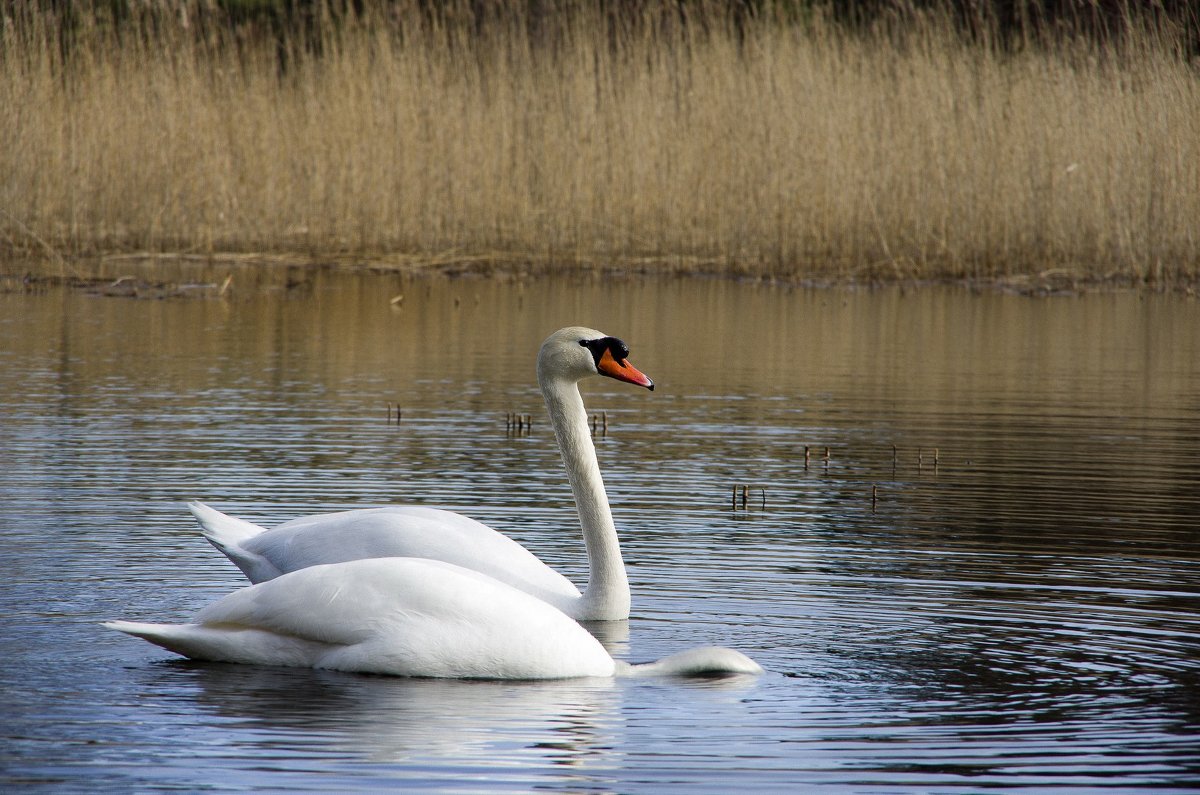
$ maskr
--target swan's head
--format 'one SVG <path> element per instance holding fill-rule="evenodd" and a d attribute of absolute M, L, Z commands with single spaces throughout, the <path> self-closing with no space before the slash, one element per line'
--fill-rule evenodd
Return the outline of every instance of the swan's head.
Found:
<path fill-rule="evenodd" d="M 631 365 L 628 360 L 629 350 L 627 345 L 619 339 L 586 327 L 568 327 L 554 332 L 542 344 L 538 358 L 538 379 L 543 384 L 552 378 L 564 379 L 574 382 L 593 375 L 602 375 L 653 390 L 653 381 Z"/>

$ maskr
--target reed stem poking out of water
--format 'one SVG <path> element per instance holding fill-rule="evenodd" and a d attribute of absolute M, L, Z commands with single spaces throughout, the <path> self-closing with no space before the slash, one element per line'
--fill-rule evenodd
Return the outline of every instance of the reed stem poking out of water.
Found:
<path fill-rule="evenodd" d="M 0 253 L 71 255 L 140 251 L 209 254 L 257 252 L 546 268 L 618 268 L 729 272 L 787 278 L 991 278 L 1064 271 L 1081 277 L 1169 283 L 1200 279 L 1200 79 L 1182 33 L 1134 18 L 1111 37 L 1061 36 L 1012 42 L 973 26 L 969 36 L 949 13 L 911 14 L 853 30 L 797 3 L 734 17 L 726 4 L 638 5 L 627 22 L 615 22 L 601 4 L 563 3 L 554 14 L 533 15 L 534 3 L 450 5 L 361 1 L 354 13 L 315 6 L 299 33 L 214 22 L 210 2 L 133 4 L 122 20 L 52 13 L 31 2 L 8 5 L 0 23 Z"/>

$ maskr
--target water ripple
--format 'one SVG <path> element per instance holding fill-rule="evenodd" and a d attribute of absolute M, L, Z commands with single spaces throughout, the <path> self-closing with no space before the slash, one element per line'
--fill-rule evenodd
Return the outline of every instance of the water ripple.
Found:
<path fill-rule="evenodd" d="M 903 328 L 915 307 L 892 295 L 856 296 L 842 309 L 798 294 L 745 289 L 739 323 L 662 336 L 636 359 L 661 385 L 653 395 L 602 385 L 587 390 L 588 406 L 610 418 L 597 446 L 635 593 L 629 624 L 593 628 L 618 658 L 642 662 L 703 642 L 739 647 L 770 670 L 760 681 L 516 683 L 409 682 L 376 677 L 184 663 L 95 626 L 112 617 L 180 619 L 243 582 L 239 573 L 204 542 L 182 504 L 196 497 L 267 526 L 307 513 L 398 502 L 460 509 L 506 532 L 582 585 L 587 573 L 569 489 L 526 362 L 547 321 L 517 312 L 505 320 L 518 342 L 495 351 L 492 320 L 457 314 L 420 321 L 454 331 L 453 356 L 431 341 L 410 345 L 417 321 L 360 295 L 231 303 L 74 303 L 0 297 L 28 333 L 0 324 L 0 444 L 0 543 L 9 565 L 0 595 L 0 632 L 7 664 L 0 676 L 6 785 L 124 790 L 355 790 L 655 792 L 795 791 L 818 786 L 869 792 L 1187 788 L 1200 778 L 1200 480 L 1195 327 L 1183 312 L 1163 311 L 1161 334 L 1179 343 L 1147 363 L 1125 353 L 1147 326 L 1139 322 L 1052 340 L 1039 370 L 1012 351 L 985 357 L 962 337 L 891 336 L 864 344 L 823 334 L 841 311 L 876 313 Z M 992 299 L 946 297 L 970 329 Z M 1045 306 L 1004 304 L 1030 329 L 1044 322 Z M 528 436 L 505 431 L 504 415 L 515 410 L 535 419 Z M 431 288 L 424 311 L 454 313 L 453 302 Z M 634 345 L 644 320 L 610 317 Z M 1099 374 L 1078 365 L 1082 358 L 1115 363 Z M 755 317 L 790 318 L 759 330 Z M 513 297 L 492 284 L 497 308 Z M 397 425 L 387 404 L 404 407 Z"/>

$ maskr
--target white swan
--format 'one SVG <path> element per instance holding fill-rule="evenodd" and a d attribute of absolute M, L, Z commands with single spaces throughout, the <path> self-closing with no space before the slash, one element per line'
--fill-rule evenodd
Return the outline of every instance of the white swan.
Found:
<path fill-rule="evenodd" d="M 578 381 L 599 374 L 653 390 L 653 382 L 628 362 L 628 348 L 622 341 L 590 328 L 570 327 L 552 333 L 541 346 L 537 362 L 537 376 L 573 490 L 590 565 L 589 581 L 583 594 L 572 583 L 513 540 L 472 519 L 450 511 L 420 507 L 394 507 L 359 510 L 299 518 L 269 530 L 229 516 L 197 502 L 188 505 L 207 538 L 256 584 L 313 565 L 376 557 L 418 557 L 444 561 L 485 574 L 540 599 L 578 620 L 616 620 L 629 618 L 630 592 L 615 527 L 599 468 Z"/>
<path fill-rule="evenodd" d="M 642 666 L 615 661 L 582 626 L 545 602 L 477 572 L 442 562 L 416 558 L 374 558 L 305 568 L 234 592 L 200 611 L 193 624 L 159 624 L 113 621 L 104 626 L 144 639 L 192 659 L 266 665 L 320 668 L 415 677 L 504 679 L 554 679 L 580 677 L 762 673 L 762 668 L 738 651 L 716 647 L 694 649 Z"/>

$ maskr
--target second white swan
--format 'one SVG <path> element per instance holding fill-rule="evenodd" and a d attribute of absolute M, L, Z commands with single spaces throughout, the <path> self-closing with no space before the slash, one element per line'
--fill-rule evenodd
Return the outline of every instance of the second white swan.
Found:
<path fill-rule="evenodd" d="M 551 334 L 542 345 L 537 359 L 537 376 L 575 498 L 590 566 L 589 580 L 583 592 L 515 541 L 472 519 L 450 511 L 421 507 L 393 507 L 350 511 L 299 518 L 269 530 L 229 516 L 197 502 L 189 505 L 209 541 L 226 555 L 256 584 L 308 567 L 369 558 L 396 557 L 431 559 L 476 571 L 526 593 L 579 620 L 616 620 L 629 618 L 630 592 L 617 534 L 595 452 L 578 382 L 590 376 L 602 375 L 653 390 L 653 382 L 628 362 L 628 347 L 620 340 L 590 328 L 568 327 Z"/>
<path fill-rule="evenodd" d="M 718 647 L 695 648 L 649 664 L 633 665 L 615 660 L 586 629 L 547 603 L 477 572 L 442 562 L 416 558 L 376 558 L 313 566 L 235 591 L 200 611 L 192 623 L 173 624 L 114 621 L 105 626 L 143 639 L 193 659 L 265 665 L 321 668 L 416 677 L 506 679 L 550 679 L 586 677 L 763 673 L 759 665 L 736 650 Z"/>

